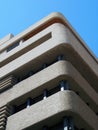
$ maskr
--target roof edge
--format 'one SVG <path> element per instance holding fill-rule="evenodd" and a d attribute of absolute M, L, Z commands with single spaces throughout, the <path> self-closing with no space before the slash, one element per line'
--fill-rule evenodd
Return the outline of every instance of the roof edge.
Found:
<path fill-rule="evenodd" d="M 98 60 L 97 58 L 91 50 L 86 44 L 84 41 L 76 31 L 71 25 L 68 21 L 64 16 L 64 15 L 58 12 L 54 12 L 49 15 L 45 17 L 41 20 L 36 23 L 25 30 L 14 37 L 8 41 L 7 42 L 7 46 L 5 44 L 1 44 L 1 51 L 6 48 L 8 46 L 12 44 L 16 41 L 20 39 L 21 39 L 27 35 L 31 32 L 35 32 L 34 31 L 36 32 L 36 30 L 41 30 L 41 29 L 38 28 L 43 28 L 42 30 L 44 29 L 52 24 L 57 23 L 61 23 L 68 27 L 79 41 L 80 41 L 83 46 L 92 57 L 94 60 L 95 58 L 95 60 L 98 64 Z"/>

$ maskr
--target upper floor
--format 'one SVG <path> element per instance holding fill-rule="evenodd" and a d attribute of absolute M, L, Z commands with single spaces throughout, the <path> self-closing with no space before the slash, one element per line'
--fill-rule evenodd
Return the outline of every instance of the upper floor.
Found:
<path fill-rule="evenodd" d="M 29 28 L 21 33 L 14 37 L 13 35 L 9 35 L 2 40 L 0 42 L 0 73 L 1 85 L 3 81 L 3 80 L 10 75 L 14 75 L 16 77 L 21 78 L 25 75 L 30 71 L 30 68 L 35 71 L 39 69 L 41 65 L 45 63 L 48 64 L 52 63 L 58 55 L 63 55 L 65 59 L 71 62 L 77 69 L 87 80 L 94 88 L 96 90 L 98 90 L 98 62 L 96 58 L 88 48 L 84 42 L 72 27 L 68 22 L 61 14 L 57 13 L 53 13 Z M 21 71 L 21 76 L 20 74 Z"/>
<path fill-rule="evenodd" d="M 9 35 L 0 41 L 0 80 L 1 78 L 0 85 L 0 128 L 6 126 L 6 120 L 7 122 L 7 130 L 12 129 L 17 129 L 15 130 L 24 129 L 35 129 L 35 124 L 39 124 L 40 130 L 46 123 L 49 128 L 54 127 L 55 123 L 62 121 L 63 117 L 71 115 L 74 119 L 75 123 L 75 127 L 82 129 L 82 127 L 88 130 L 93 129 L 97 130 L 98 126 L 95 124 L 98 124 L 98 92 L 98 62 L 96 58 L 88 48 L 83 41 L 67 21 L 61 14 L 57 13 L 53 13 L 47 17 L 18 35 L 16 36 Z M 51 119 L 57 119 L 59 117 L 56 121 L 53 125 Z M 79 125 L 76 120 L 80 121 Z M 82 120 L 84 125 L 81 125 Z M 40 118 L 36 118 L 37 115 Z M 21 121 L 22 125 L 19 125 Z M 49 112 L 47 115 L 47 111 Z"/>

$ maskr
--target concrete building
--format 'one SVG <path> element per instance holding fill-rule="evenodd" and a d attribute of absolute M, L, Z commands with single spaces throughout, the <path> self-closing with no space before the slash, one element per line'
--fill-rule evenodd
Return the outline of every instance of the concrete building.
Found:
<path fill-rule="evenodd" d="M 98 130 L 98 62 L 96 58 L 93 54 L 88 48 L 84 42 L 68 22 L 61 14 L 57 13 L 53 13 L 37 23 L 15 37 L 11 34 L 0 40 L 0 130 Z"/>

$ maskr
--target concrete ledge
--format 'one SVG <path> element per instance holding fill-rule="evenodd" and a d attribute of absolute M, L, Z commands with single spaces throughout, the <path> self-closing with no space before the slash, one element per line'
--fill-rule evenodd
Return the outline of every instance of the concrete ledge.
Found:
<path fill-rule="evenodd" d="M 41 125 L 53 125 L 53 123 L 58 121 L 59 120 L 65 116 L 69 116 L 68 115 L 73 117 L 75 122 L 75 125 L 79 127 L 79 128 L 83 128 L 83 127 L 87 129 L 88 130 L 97 130 L 98 128 L 98 118 L 90 108 L 73 92 L 69 91 L 65 91 L 63 92 L 59 92 L 51 96 L 45 100 L 41 101 L 40 102 L 35 104 L 30 107 L 19 112 L 9 117 L 8 116 L 7 126 L 6 130 L 11 130 L 9 129 L 16 130 L 20 130 L 29 127 L 29 130 L 37 128 L 35 129 L 39 129 L 43 126 Z M 51 120 L 51 116 L 54 120 L 55 117 L 55 119 L 54 122 Z M 56 119 L 55 116 L 57 117 Z M 78 119 L 78 124 L 77 122 Z"/>
<path fill-rule="evenodd" d="M 14 70 L 14 72 L 21 67 L 22 67 L 27 64 L 33 60 L 34 60 L 35 63 L 36 61 L 35 59 L 37 58 L 38 59 L 40 58 L 41 60 L 42 55 L 46 53 L 52 49 L 63 43 L 68 43 L 65 29 L 63 29 L 62 25 L 63 26 L 64 25 L 58 24 L 54 24 L 56 25 L 51 25 L 53 26 L 49 28 L 49 31 L 48 29 L 43 31 L 45 32 L 44 35 L 48 32 L 48 33 L 50 32 L 52 33 L 52 37 L 48 40 L 46 41 L 42 44 L 27 52 L 26 50 L 26 53 L 15 59 L 2 67 L 1 66 L 0 73 L 0 78 L 2 78 L 7 75 L 13 72 Z M 26 44 L 28 44 L 28 45 L 33 43 L 35 39 L 36 41 L 40 36 L 39 34 L 38 37 L 35 37 L 28 40 Z M 23 48 L 22 46 L 18 47 L 22 49 Z M 62 36 L 63 31 L 64 33 Z M 40 34 L 43 35 L 43 33 Z M 1 59 L 2 61 L 2 56 Z M 61 26 L 62 28 L 60 28 Z M 13 51 L 12 52 L 13 54 Z M 22 60 L 23 59 L 25 60 Z M 4 70 L 6 71 L 3 71 Z"/>
<path fill-rule="evenodd" d="M 13 73 L 17 75 L 18 74 L 24 70 L 22 69 L 29 68 L 30 68 L 32 64 L 35 68 L 37 66 L 38 68 L 39 63 L 45 62 L 43 61 L 49 62 L 49 60 L 47 60 L 47 56 L 49 57 L 50 61 L 54 59 L 54 56 L 61 55 L 59 54 L 64 54 L 65 58 L 71 62 L 82 74 L 94 88 L 97 92 L 98 90 L 98 62 L 95 61 L 89 54 L 76 38 L 68 28 L 61 24 L 56 24 L 55 27 L 56 25 L 54 32 L 57 32 L 52 34 L 53 35 L 52 38 L 40 45 L 19 57 L 2 67 L 1 66 L 0 73 L 0 77 L 2 78 L 8 75 Z M 31 41 L 32 43 L 32 40 Z"/>
<path fill-rule="evenodd" d="M 90 51 L 84 42 L 81 38 L 73 28 L 67 20 L 66 18 L 65 20 L 65 18 L 61 13 L 55 12 L 51 14 L 41 20 L 24 31 L 16 36 L 12 39 L 5 45 L 4 43 L 4 45 L 0 47 L 1 49 L 2 50 L 6 48 L 8 46 L 12 44 L 16 41 L 21 39 L 29 34 L 30 34 L 31 31 L 34 35 L 38 33 L 46 28 L 51 25 L 55 23 L 60 23 L 68 27 L 74 35 L 81 43 L 82 47 L 83 45 L 84 47 L 88 52 L 97 62 L 98 63 L 97 59 L 95 58 L 94 53 L 93 55 L 91 51 L 90 53 Z"/>
<path fill-rule="evenodd" d="M 26 79 L 15 85 L 9 90 L 5 92 L 0 95 L 0 105 L 2 106 L 8 103 L 12 103 L 17 104 L 17 102 L 20 103 L 25 100 L 26 100 L 28 96 L 31 96 L 33 98 L 37 96 L 41 93 L 43 93 L 43 90 L 47 88 L 48 89 L 50 89 L 58 85 L 60 80 L 66 80 L 70 81 L 71 89 L 75 91 L 78 91 L 85 102 L 89 102 L 90 103 L 90 107 L 96 112 L 98 111 L 98 95 L 94 89 L 89 84 L 80 74 L 72 65 L 72 64 L 67 61 L 60 61 L 56 63 L 39 72 L 32 76 Z M 6 100 L 3 100 L 4 99 Z"/>
<path fill-rule="evenodd" d="M 8 77 L 3 79 L 3 80 L 0 81 L 0 92 L 1 92 L 9 88 L 10 87 L 11 87 L 16 84 L 17 80 L 14 76 L 10 75 L 12 76 L 8 76 Z"/>

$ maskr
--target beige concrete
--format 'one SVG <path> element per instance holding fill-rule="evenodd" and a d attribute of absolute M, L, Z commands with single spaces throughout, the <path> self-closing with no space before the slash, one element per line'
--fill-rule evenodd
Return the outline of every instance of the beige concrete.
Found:
<path fill-rule="evenodd" d="M 9 62 L 13 59 L 13 60 L 18 57 L 22 54 L 22 55 L 32 49 L 36 47 L 37 46 L 38 46 L 44 42 L 45 41 L 51 38 L 53 36 L 50 36 L 52 32 L 55 33 L 53 30 L 55 27 L 56 26 L 57 28 L 57 25 L 53 25 L 49 27 L 37 34 L 31 38 L 25 41 L 21 44 L 15 48 L 10 51 L 5 53 L 1 53 L 0 58 L 1 66 L 2 66 Z M 27 48 L 29 49 L 26 49 Z"/>
<path fill-rule="evenodd" d="M 71 30 L 74 35 L 81 43 L 91 56 L 92 56 L 98 63 L 97 58 L 96 59 L 93 53 L 92 53 L 84 42 L 78 34 L 73 28 L 71 25 L 63 15 L 57 12 L 55 12 L 46 17 L 41 20 L 35 24 L 30 27 L 26 30 L 16 36 L 12 39 L 6 44 L 4 44 L 0 47 L 1 49 L 2 50 L 3 50 L 9 46 L 10 45 L 14 43 L 16 42 L 14 41 L 18 41 L 22 39 L 26 36 L 31 32 L 32 32 L 33 29 L 33 31 L 34 35 L 37 29 L 38 30 L 37 33 L 41 32 L 39 31 L 41 31 L 47 27 L 54 23 L 61 23 L 65 25 L 67 25 L 67 27 Z"/>
<path fill-rule="evenodd" d="M 23 48 L 26 46 L 27 45 L 33 44 L 34 42 L 35 41 L 40 38 L 43 34 L 44 32 L 44 35 L 51 32 L 52 33 L 52 37 L 48 40 L 39 46 L 37 46 L 37 47 L 33 49 L 28 52 L 27 52 L 23 55 L 18 58 L 17 58 L 11 62 L 2 67 L 1 66 L 0 75 L 1 78 L 10 73 L 14 70 L 20 67 L 24 64 L 27 64 L 30 60 L 31 62 L 32 58 L 34 59 L 40 55 L 41 55 L 46 52 L 55 47 L 56 45 L 57 47 L 60 43 L 69 42 L 67 41 L 67 37 L 65 38 L 64 39 L 64 35 L 61 34 L 61 32 L 63 28 L 61 28 L 59 24 L 57 24 L 49 28 L 49 31 L 48 29 L 44 30 L 44 31 L 41 35 L 41 36 L 39 35 L 33 38 L 33 37 L 27 41 L 26 45 L 24 45 L 24 47 L 23 46 L 23 45 L 16 49 L 19 49 L 19 50 Z M 20 60 L 22 61 L 23 57 L 25 59 L 24 62 L 21 62 L 20 64 Z M 13 51 L 10 52 L 13 54 Z M 16 52 L 18 50 L 14 51 Z M 12 65 L 15 64 L 15 66 Z M 33 50 L 33 55 L 32 53 Z M 31 56 L 34 55 L 33 57 Z M 1 59 L 2 61 L 2 56 Z M 8 68 L 9 66 L 9 70 Z M 53 30 L 55 31 L 52 31 Z"/>
<path fill-rule="evenodd" d="M 98 130 L 98 118 L 96 115 L 98 112 L 98 61 L 93 54 L 85 44 L 84 42 L 64 17 L 59 13 L 53 13 L 39 22 L 18 35 L 12 38 L 12 35 L 8 35 L 8 36 L 0 40 L 0 130 L 8 130 L 40 130 L 42 126 L 46 125 L 50 126 L 54 125 L 62 120 L 64 116 L 72 116 L 75 126 L 80 129 L 83 128 L 87 130 Z M 34 104 L 28 108 L 20 111 L 10 116 L 13 105 L 20 105 L 25 102 L 26 102 L 29 97 L 33 99 L 34 98 L 43 93 L 46 88 L 48 91 L 55 87 L 59 85 L 61 80 L 68 80 L 70 87 L 70 89 L 65 91 L 56 93 L 49 97 L 45 100 L 41 100 L 41 101 Z M 57 62 L 57 57 L 61 55 L 65 56 L 63 60 Z M 31 71 L 36 72 L 31 77 L 26 77 Z M 44 69 L 41 68 L 46 62 L 49 66 Z M 18 78 L 21 81 L 15 85 L 16 80 L 13 76 Z M 22 82 L 21 79 L 25 79 Z M 12 48 L 10 51 L 9 47 Z"/>
<path fill-rule="evenodd" d="M 97 88 L 98 82 L 98 64 L 85 49 L 83 45 L 75 38 L 69 29 L 64 27 L 64 25 L 60 24 L 56 24 L 53 29 L 55 33 L 52 33 L 52 38 L 45 42 L 39 46 L 33 49 L 19 57 L 2 67 L 1 68 L 0 73 L 0 77 L 2 78 L 7 75 L 12 73 L 16 73 L 16 71 L 20 70 L 20 68 L 28 64 L 31 64 L 28 62 L 32 62 L 32 65 L 37 60 L 41 60 L 41 58 L 47 54 L 47 55 L 51 55 L 55 54 L 56 55 L 60 52 L 65 54 L 66 57 L 66 51 L 68 52 L 67 55 L 67 59 L 71 61 L 83 75 L 94 88 L 94 89 L 98 91 L 98 86 Z M 31 40 L 30 38 L 31 42 L 32 42 L 32 37 Z M 30 44 L 30 41 L 26 41 L 29 42 Z M 76 59 L 76 61 L 73 60 Z M 72 56 L 73 53 L 73 58 Z M 56 49 L 57 48 L 59 49 Z M 51 61 L 51 58 L 50 59 Z"/>
<path fill-rule="evenodd" d="M 0 96 L 0 105 L 2 106 L 13 101 L 13 103 L 18 103 L 24 100 L 29 96 L 31 96 L 31 97 L 39 95 L 45 88 L 50 89 L 59 84 L 59 81 L 64 80 L 62 79 L 69 80 L 71 83 L 72 89 L 75 91 L 79 91 L 80 95 L 81 95 L 85 102 L 89 102 L 92 109 L 96 112 L 98 111 L 98 95 L 94 90 L 88 83 L 80 74 L 69 62 L 65 61 L 60 61 L 56 63 L 39 72 L 32 76 L 13 86 L 13 88 L 7 91 L 2 93 Z M 6 100 L 3 100 L 4 99 Z"/>
<path fill-rule="evenodd" d="M 30 126 L 32 126 L 32 129 L 39 128 L 44 125 L 46 125 L 46 121 L 48 125 L 53 125 L 53 123 L 67 115 L 71 115 L 72 114 L 74 118 L 76 125 L 80 126 L 79 127 L 79 128 L 83 127 L 87 129 L 88 130 L 97 130 L 98 126 L 98 118 L 89 108 L 74 92 L 68 91 L 64 91 L 66 92 L 59 92 L 51 96 L 45 100 L 39 102 L 32 106 L 9 117 L 8 118 L 7 125 L 7 129 L 5 130 L 21 130 Z M 57 114 L 57 118 L 56 120 L 52 122 L 51 118 L 54 118 Z M 34 127 L 34 126 L 38 124 L 38 126 Z M 77 122 L 78 119 L 78 124 Z"/>

